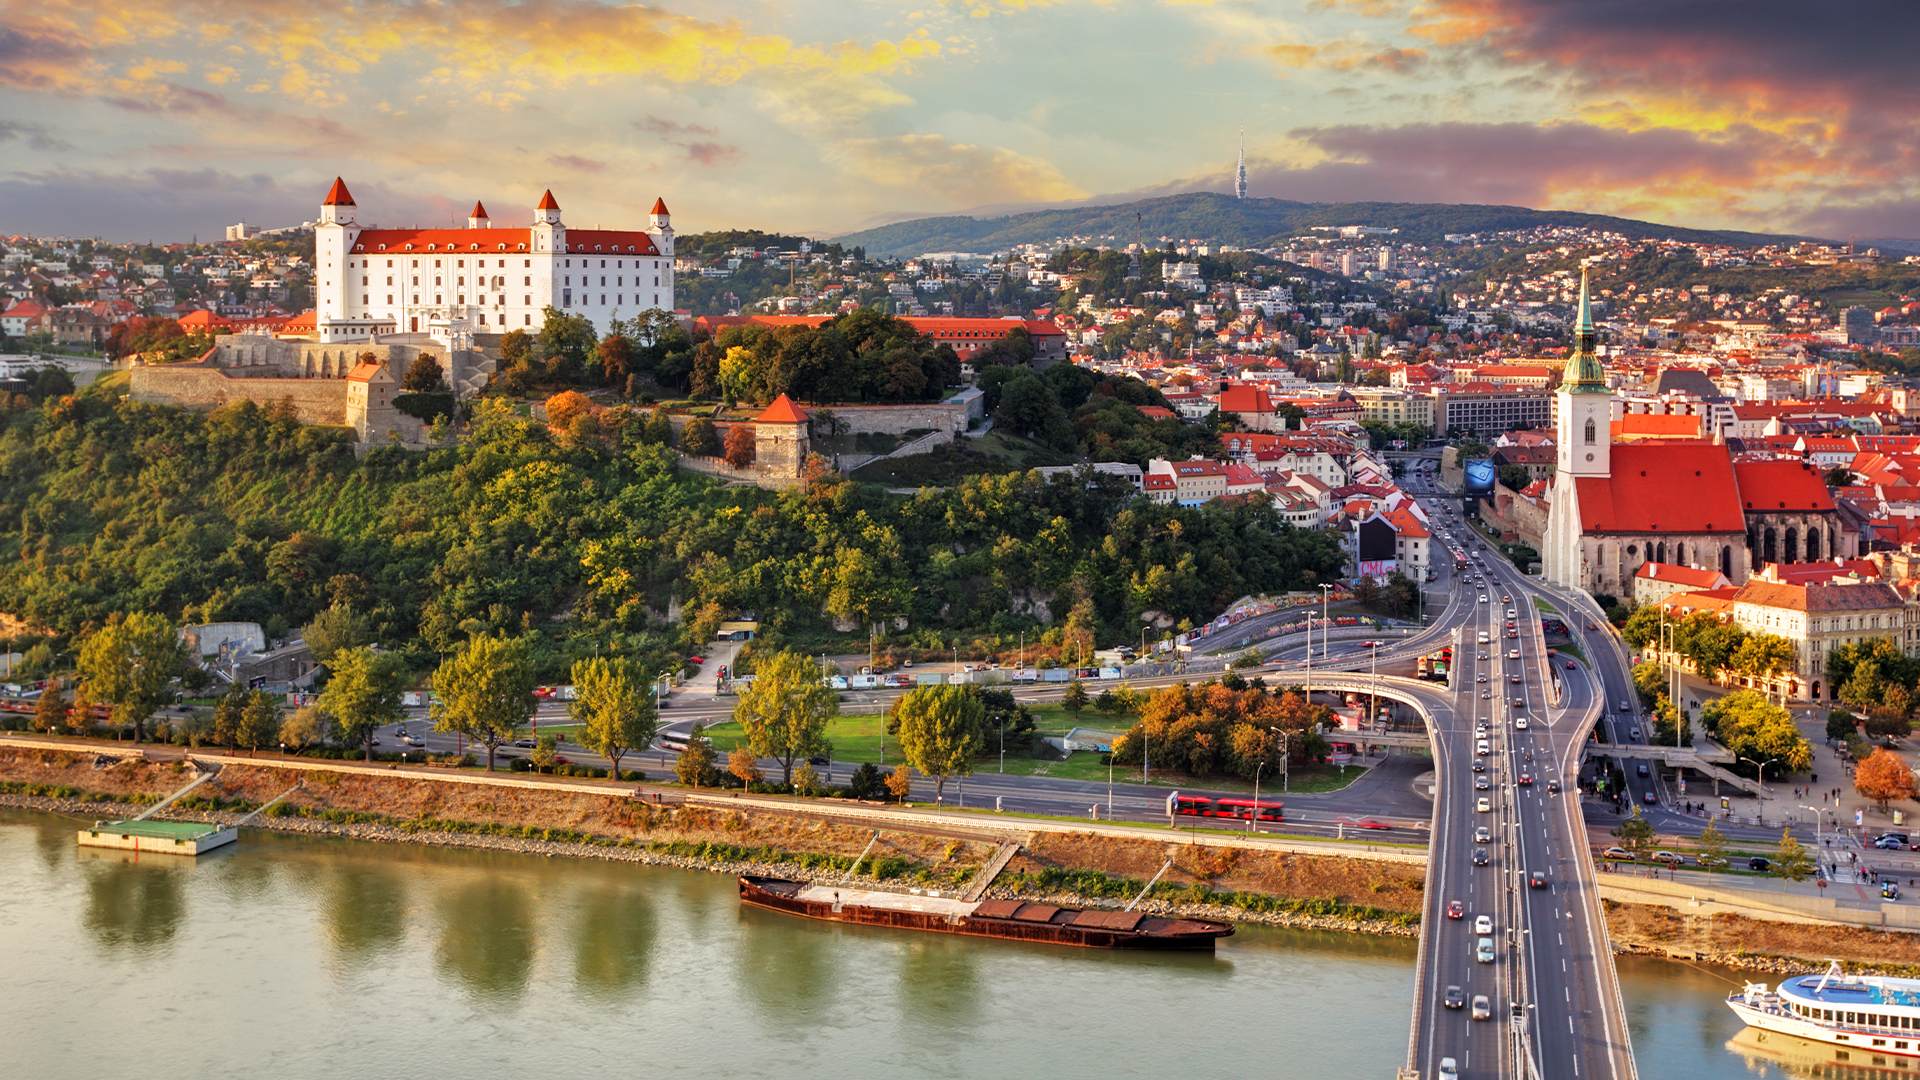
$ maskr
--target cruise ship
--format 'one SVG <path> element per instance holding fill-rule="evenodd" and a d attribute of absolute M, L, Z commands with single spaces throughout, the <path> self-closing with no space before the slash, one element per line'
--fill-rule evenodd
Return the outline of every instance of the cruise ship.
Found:
<path fill-rule="evenodd" d="M 1740 993 L 1729 995 L 1727 1005 L 1750 1027 L 1891 1057 L 1920 1058 L 1920 979 L 1844 975 L 1839 962 L 1833 961 L 1826 973 L 1792 976 L 1770 991 L 1766 983 L 1748 983 Z"/>

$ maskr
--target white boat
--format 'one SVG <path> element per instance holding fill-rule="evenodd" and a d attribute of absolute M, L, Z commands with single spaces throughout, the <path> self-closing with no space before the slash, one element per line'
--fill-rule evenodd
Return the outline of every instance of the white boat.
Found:
<path fill-rule="evenodd" d="M 1791 976 L 1771 991 L 1765 983 L 1747 983 L 1741 992 L 1728 996 L 1727 1005 L 1750 1027 L 1891 1057 L 1920 1058 L 1920 979 L 1846 975 L 1835 960 L 1825 973 Z"/>

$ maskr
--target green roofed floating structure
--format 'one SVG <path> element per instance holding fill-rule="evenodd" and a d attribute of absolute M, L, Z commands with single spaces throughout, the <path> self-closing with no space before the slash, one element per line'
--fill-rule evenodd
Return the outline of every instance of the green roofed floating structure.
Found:
<path fill-rule="evenodd" d="M 154 821 L 148 819 L 218 774 L 218 769 L 189 761 L 197 767 L 206 769 L 190 783 L 135 818 L 124 820 L 100 822 L 78 833 L 78 843 L 83 846 L 168 854 L 199 855 L 234 842 L 240 828 L 297 789 L 296 785 L 232 825 L 191 822 Z"/>

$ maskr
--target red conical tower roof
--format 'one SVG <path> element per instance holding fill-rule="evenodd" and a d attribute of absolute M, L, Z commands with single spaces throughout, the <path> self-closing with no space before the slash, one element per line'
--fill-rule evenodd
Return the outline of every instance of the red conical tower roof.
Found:
<path fill-rule="evenodd" d="M 337 176 L 323 201 L 323 205 L 343 205 L 352 206 L 356 205 L 353 199 L 341 178 Z"/>
<path fill-rule="evenodd" d="M 668 210 L 663 198 L 657 198 L 650 214 L 662 216 L 669 216 Z"/>
<path fill-rule="evenodd" d="M 536 207 L 537 210 L 559 210 L 560 208 L 552 195 L 550 190 L 547 190 Z"/>
<path fill-rule="evenodd" d="M 471 218 L 487 219 L 489 216 L 481 202 L 477 201 L 470 215 Z"/>
<path fill-rule="evenodd" d="M 787 395 L 783 393 L 776 398 L 764 412 L 755 419 L 755 423 L 772 423 L 805 424 L 809 419 L 807 414 L 795 405 Z"/>

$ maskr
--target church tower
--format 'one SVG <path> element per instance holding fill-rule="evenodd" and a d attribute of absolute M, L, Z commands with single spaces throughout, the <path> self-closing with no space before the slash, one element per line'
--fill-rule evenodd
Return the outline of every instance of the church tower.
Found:
<path fill-rule="evenodd" d="M 1570 588 L 1585 588 L 1582 538 L 1584 531 L 1579 505 L 1579 480 L 1590 479 L 1605 481 L 1611 477 L 1611 428 L 1613 396 L 1605 384 L 1605 374 L 1597 354 L 1597 334 L 1590 311 L 1588 274 L 1583 266 L 1573 350 L 1566 365 L 1556 402 L 1557 465 L 1549 514 L 1545 577 Z"/>

